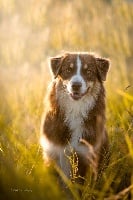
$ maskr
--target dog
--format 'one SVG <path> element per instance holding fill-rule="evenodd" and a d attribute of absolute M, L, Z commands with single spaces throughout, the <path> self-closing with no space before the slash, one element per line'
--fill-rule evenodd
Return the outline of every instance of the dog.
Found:
<path fill-rule="evenodd" d="M 46 163 L 50 163 L 55 162 L 69 179 L 73 180 L 74 175 L 77 179 L 78 184 L 82 182 L 79 177 L 85 177 L 89 166 L 93 168 L 94 173 L 97 174 L 102 163 L 108 151 L 109 142 L 105 126 L 105 90 L 103 84 L 106 78 L 110 63 L 111 62 L 107 59 L 99 57 L 92 53 L 84 52 L 67 52 L 58 56 L 50 58 L 50 70 L 53 76 L 53 80 L 49 88 L 48 95 L 46 99 L 45 110 L 42 120 L 41 127 L 41 143 L 43 150 Z M 74 159 L 76 163 L 76 167 L 75 172 L 72 168 L 72 155 L 76 155 Z"/>

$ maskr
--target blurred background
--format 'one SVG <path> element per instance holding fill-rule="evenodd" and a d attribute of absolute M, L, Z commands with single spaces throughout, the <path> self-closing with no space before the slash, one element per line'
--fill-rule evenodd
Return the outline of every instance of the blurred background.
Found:
<path fill-rule="evenodd" d="M 31 199 L 43 199 L 45 194 L 46 199 L 51 199 L 48 188 L 52 191 L 53 196 L 59 198 L 56 189 L 51 186 L 51 179 L 43 165 L 42 154 L 40 146 L 38 142 L 39 138 L 40 121 L 43 110 L 43 99 L 45 95 L 47 86 L 51 78 L 49 72 L 47 61 L 48 57 L 57 55 L 64 51 L 86 51 L 95 52 L 101 56 L 111 59 L 111 65 L 106 84 L 107 96 L 107 124 L 110 136 L 113 142 L 114 132 L 118 132 L 116 140 L 120 142 L 118 146 L 114 151 L 119 151 L 126 155 L 129 151 L 128 146 L 131 146 L 133 115 L 133 98 L 132 94 L 133 90 L 133 0 L 100 0 L 96 1 L 92 0 L 25 0 L 0 0 L 0 107 L 0 178 L 0 199 L 18 198 L 17 194 L 23 199 L 30 194 Z M 130 138 L 120 141 L 121 133 L 123 136 L 123 127 L 129 134 Z M 29 191 L 25 191 L 28 187 Z M 13 190 L 18 189 L 18 191 Z"/>
<path fill-rule="evenodd" d="M 116 70 L 120 72 L 119 74 L 123 80 L 127 80 L 126 76 L 130 77 L 133 61 L 133 49 L 132 45 L 133 41 L 133 28 L 132 24 L 133 18 L 133 4 L 132 0 L 97 0 L 99 1 L 87 0 L 80 1 L 72 0 L 59 0 L 55 1 L 51 0 L 22 0 L 0 0 L 0 67 L 5 70 L 13 68 L 19 71 L 22 70 L 25 74 L 29 67 L 31 72 L 34 69 L 38 70 L 43 69 L 47 74 L 47 69 L 46 58 L 52 55 L 59 54 L 61 50 L 90 51 L 96 52 L 111 59 L 113 69 L 111 70 L 113 74 L 113 81 L 117 81 Z M 16 72 L 14 75 L 18 76 Z"/>

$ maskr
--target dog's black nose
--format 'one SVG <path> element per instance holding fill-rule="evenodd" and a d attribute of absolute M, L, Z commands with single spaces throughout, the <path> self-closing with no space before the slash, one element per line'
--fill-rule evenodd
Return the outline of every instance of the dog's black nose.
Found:
<path fill-rule="evenodd" d="M 80 82 L 74 82 L 73 81 L 72 86 L 73 91 L 79 91 L 82 85 Z"/>

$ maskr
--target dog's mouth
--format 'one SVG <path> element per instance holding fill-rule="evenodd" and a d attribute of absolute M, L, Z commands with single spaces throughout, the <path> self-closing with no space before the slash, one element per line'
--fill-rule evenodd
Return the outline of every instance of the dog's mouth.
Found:
<path fill-rule="evenodd" d="M 87 92 L 82 93 L 78 92 L 71 92 L 70 95 L 72 99 L 77 100 L 81 99 L 81 98 L 87 94 L 90 88 L 89 86 L 87 90 L 85 91 Z"/>
<path fill-rule="evenodd" d="M 75 93 L 70 93 L 70 96 L 73 98 L 71 99 L 78 100 L 82 98 L 82 94 L 81 94 L 77 92 L 73 92 Z"/>

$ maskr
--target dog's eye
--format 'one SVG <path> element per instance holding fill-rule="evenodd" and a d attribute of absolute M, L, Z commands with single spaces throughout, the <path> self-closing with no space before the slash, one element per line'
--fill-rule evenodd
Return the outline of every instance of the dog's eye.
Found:
<path fill-rule="evenodd" d="M 73 62 L 72 64 L 71 62 L 68 68 L 66 68 L 66 72 L 69 73 L 73 70 L 74 66 Z"/>
<path fill-rule="evenodd" d="M 91 74 L 91 70 L 89 68 L 87 71 L 87 74 Z"/>
<path fill-rule="evenodd" d="M 72 67 L 71 69 L 70 67 L 66 69 L 66 72 L 69 73 L 72 71 Z"/>

